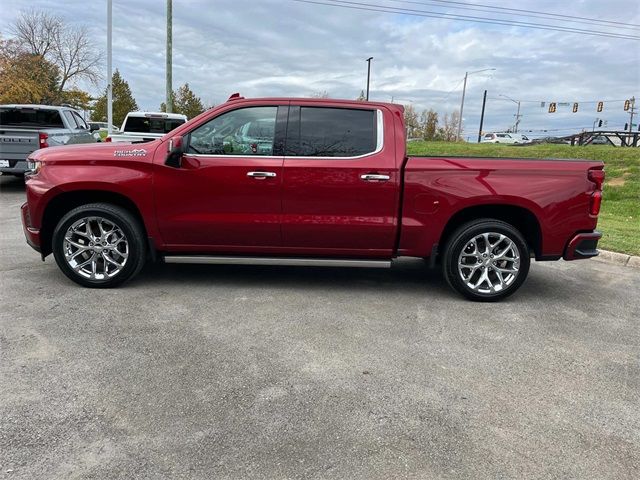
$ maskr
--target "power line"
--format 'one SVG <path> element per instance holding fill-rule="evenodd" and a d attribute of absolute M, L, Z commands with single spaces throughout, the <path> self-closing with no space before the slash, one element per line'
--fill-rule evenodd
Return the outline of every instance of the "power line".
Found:
<path fill-rule="evenodd" d="M 568 101 L 558 100 L 552 100 L 552 102 L 558 103 L 571 103 L 592 104 L 596 104 L 600 102 L 608 103 L 623 102 L 628 99 L 613 99 L 615 100 L 607 99 L 601 100 L 572 100 Z M 520 102 L 525 103 L 549 103 L 549 100 L 520 100 Z M 495 100 L 505 100 L 504 98 L 496 97 L 488 97 L 488 99 Z"/>
<path fill-rule="evenodd" d="M 640 40 L 640 36 L 636 36 L 625 34 L 618 34 L 605 32 L 577 29 L 569 27 L 554 26 L 541 24 L 494 19 L 487 19 L 483 17 L 478 17 L 448 14 L 418 10 L 389 7 L 372 4 L 352 2 L 344 2 L 340 0 L 329 0 L 325 1 L 311 0 L 291 0 L 296 2 L 357 10 L 397 14 L 411 16 L 457 20 L 469 22 L 511 26 L 568 33 L 574 33 L 594 36 L 634 40 Z M 337 3 L 327 3 L 327 1 L 335 2 Z"/>
<path fill-rule="evenodd" d="M 432 0 L 426 1 L 404 0 L 385 0 L 390 2 L 423 5 L 440 5 L 444 4 L 450 8 L 470 10 L 492 13 L 490 12 L 500 13 L 504 15 L 512 15 L 512 13 L 501 13 L 502 11 L 507 12 L 514 12 L 526 17 L 539 18 L 563 21 L 569 21 L 573 23 L 594 24 L 601 24 L 605 26 L 614 26 L 618 28 L 633 29 L 640 29 L 640 25 L 615 21 L 561 14 L 545 12 L 488 5 L 447 0 Z"/>
<path fill-rule="evenodd" d="M 448 18 L 466 21 L 475 21 L 479 23 L 491 23 L 503 25 L 511 25 L 531 28 L 546 29 L 559 29 L 559 31 L 563 31 L 575 33 L 581 33 L 590 35 L 597 34 L 608 36 L 640 40 L 640 36 L 637 36 L 625 33 L 621 34 L 603 31 L 598 31 L 582 29 L 566 26 L 528 22 L 524 22 L 516 20 L 502 19 L 487 17 L 478 17 L 474 16 L 431 11 L 387 6 L 362 2 L 358 2 L 343 0 L 327 0 L 337 4 L 346 4 L 388 9 L 392 12 L 418 15 L 423 14 L 436 15 L 440 18 Z"/>

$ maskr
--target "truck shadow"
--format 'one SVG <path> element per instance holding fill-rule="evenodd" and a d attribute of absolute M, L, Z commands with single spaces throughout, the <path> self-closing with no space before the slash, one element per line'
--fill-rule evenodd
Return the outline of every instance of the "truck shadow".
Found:
<path fill-rule="evenodd" d="M 11 175 L 0 175 L 0 193 L 8 192 L 23 192 L 25 188 L 24 178 Z"/>
<path fill-rule="evenodd" d="M 381 295 L 401 293 L 431 295 L 435 298 L 465 300 L 448 286 L 441 273 L 440 268 L 429 268 L 426 262 L 420 259 L 404 259 L 393 265 L 391 269 L 355 268 L 228 265 L 148 264 L 137 278 L 132 281 L 131 286 L 152 285 L 156 288 L 170 292 L 173 288 L 182 287 L 186 283 L 195 287 L 218 286 L 223 285 L 236 288 L 253 288 L 258 289 L 264 286 L 311 292 L 333 290 L 350 292 L 355 294 L 377 292 Z M 528 279 L 515 295 L 509 297 L 494 306 L 514 302 L 529 302 L 538 303 L 542 297 L 546 302 L 555 303 L 570 298 L 581 297 L 590 293 L 545 271 L 545 267 L 533 263 Z"/>
<path fill-rule="evenodd" d="M 308 289 L 313 290 L 324 289 L 354 291 L 378 291 L 382 294 L 390 292 L 420 292 L 431 291 L 450 296 L 455 296 L 442 277 L 439 269 L 430 269 L 423 260 L 417 259 L 394 264 L 391 269 L 320 267 L 262 266 L 240 265 L 204 265 L 148 264 L 135 282 L 143 284 L 151 283 L 166 288 L 186 282 L 200 286 L 224 284 L 235 287 L 259 287 L 263 286 L 289 288 L 300 291 Z"/>

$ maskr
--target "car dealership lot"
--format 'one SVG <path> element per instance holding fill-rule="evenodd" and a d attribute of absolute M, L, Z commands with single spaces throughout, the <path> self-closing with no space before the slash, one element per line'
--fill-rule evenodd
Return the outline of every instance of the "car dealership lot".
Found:
<path fill-rule="evenodd" d="M 44 264 L 23 240 L 18 207 L 24 200 L 23 184 L 15 179 L 0 176 L 0 478 L 622 478 L 637 478 L 640 467 L 640 270 L 593 261 L 534 264 L 529 278 L 519 293 L 499 304 L 472 304 L 452 292 L 436 272 L 429 271 L 419 262 L 404 262 L 391 270 L 159 265 L 147 267 L 134 281 L 116 290 L 86 290 L 66 279 L 50 257 Z"/>

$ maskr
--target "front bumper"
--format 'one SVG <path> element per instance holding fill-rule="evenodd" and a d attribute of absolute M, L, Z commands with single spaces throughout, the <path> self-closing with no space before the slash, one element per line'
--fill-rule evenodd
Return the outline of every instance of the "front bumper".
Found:
<path fill-rule="evenodd" d="M 35 228 L 31 226 L 30 214 L 29 210 L 28 203 L 24 203 L 21 207 L 21 213 L 23 228 L 27 243 L 34 249 L 39 252 L 41 252 L 41 245 L 40 230 Z"/>
<path fill-rule="evenodd" d="M 572 260 L 585 259 L 597 256 L 599 252 L 597 249 L 597 243 L 602 236 L 601 232 L 594 230 L 593 232 L 579 233 L 577 234 L 571 239 L 566 248 L 563 256 L 564 260 Z"/>

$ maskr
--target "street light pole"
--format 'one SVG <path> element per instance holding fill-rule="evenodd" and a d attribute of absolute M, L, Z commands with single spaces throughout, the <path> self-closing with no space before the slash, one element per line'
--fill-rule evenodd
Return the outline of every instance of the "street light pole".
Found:
<path fill-rule="evenodd" d="M 466 91 L 466 87 L 468 75 L 468 72 L 465 72 L 465 73 L 462 96 L 460 111 L 457 132 L 456 141 L 460 139 L 461 136 L 462 120 L 464 105 Z"/>
<path fill-rule="evenodd" d="M 465 97 L 466 91 L 467 79 L 469 75 L 486 71 L 490 71 L 497 70 L 494 68 L 488 68 L 484 69 L 470 72 L 465 72 L 464 82 L 461 103 L 460 112 L 457 131 L 457 135 L 456 140 L 461 137 L 462 126 L 462 122 L 464 106 Z"/>
<path fill-rule="evenodd" d="M 166 44 L 166 112 L 171 113 L 173 109 L 172 84 L 172 0 L 167 0 L 166 9 L 167 7 Z"/>
<path fill-rule="evenodd" d="M 113 114 L 112 82 L 112 0 L 107 0 L 107 83 L 107 135 L 111 136 L 112 132 Z"/>
<path fill-rule="evenodd" d="M 365 61 L 368 63 L 367 72 L 367 81 L 366 94 L 366 98 L 367 102 L 369 100 L 370 80 L 371 65 L 371 61 L 374 57 L 370 57 Z"/>

